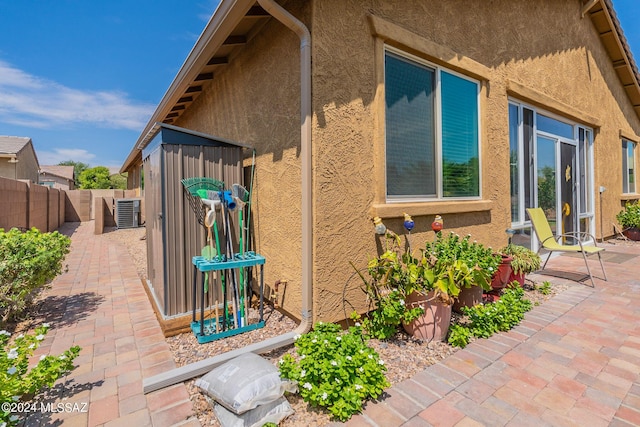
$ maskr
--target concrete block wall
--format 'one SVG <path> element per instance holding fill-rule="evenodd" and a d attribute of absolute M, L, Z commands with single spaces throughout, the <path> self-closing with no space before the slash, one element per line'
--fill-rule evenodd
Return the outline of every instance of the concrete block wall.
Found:
<path fill-rule="evenodd" d="M 28 182 L 23 182 L 4 178 L 0 178 L 0 228 L 7 230 L 14 227 L 24 229 L 34 227 L 43 232 L 49 232 L 58 229 L 64 222 L 64 205 L 65 195 L 64 191 L 43 186 Z"/>
<path fill-rule="evenodd" d="M 0 228 L 7 230 L 13 227 L 24 228 L 28 228 L 28 184 L 15 180 L 0 177 Z"/>
<path fill-rule="evenodd" d="M 47 186 L 34 185 L 30 185 L 28 189 L 29 220 L 28 218 L 29 228 L 34 227 L 44 232 L 48 231 L 49 229 L 48 213 L 50 208 L 48 199 L 49 197 L 49 190 Z M 57 227 L 53 227 L 54 231 Z"/>
<path fill-rule="evenodd" d="M 91 218 L 91 190 L 72 190 L 67 192 L 65 211 L 65 221 L 70 222 L 78 222 L 89 221 Z"/>

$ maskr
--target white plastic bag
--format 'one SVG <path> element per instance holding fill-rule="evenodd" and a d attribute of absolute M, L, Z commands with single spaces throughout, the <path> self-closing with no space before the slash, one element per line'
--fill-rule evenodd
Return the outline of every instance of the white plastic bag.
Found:
<path fill-rule="evenodd" d="M 197 380 L 195 384 L 205 393 L 234 414 L 241 414 L 260 405 L 270 403 L 281 397 L 285 391 L 295 391 L 295 385 L 291 382 L 281 380 L 278 368 L 261 357 L 253 353 L 248 353 L 235 358 L 216 368 L 203 377 Z"/>
<path fill-rule="evenodd" d="M 283 396 L 275 401 L 258 407 L 243 413 L 244 414 L 237 415 L 229 411 L 219 404 L 214 404 L 214 411 L 222 427 L 260 427 L 269 422 L 273 423 L 277 425 L 286 417 L 294 413 L 288 401 Z"/>

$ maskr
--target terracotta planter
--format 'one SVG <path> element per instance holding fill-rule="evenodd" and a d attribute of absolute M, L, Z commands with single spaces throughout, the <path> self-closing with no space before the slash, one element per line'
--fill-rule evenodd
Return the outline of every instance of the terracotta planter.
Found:
<path fill-rule="evenodd" d="M 472 307 L 479 304 L 483 302 L 483 290 L 481 286 L 472 286 L 469 288 L 462 288 L 459 295 L 457 300 L 453 305 L 453 310 L 459 313 L 463 312 L 461 311 L 462 307 Z"/>
<path fill-rule="evenodd" d="M 406 302 L 409 307 L 421 306 L 424 310 L 424 314 L 419 318 L 408 324 L 403 324 L 405 331 L 414 337 L 426 341 L 433 341 L 431 340 L 443 341 L 446 337 L 451 319 L 452 307 L 437 300 L 434 297 L 435 292 L 433 291 L 427 294 L 413 293 L 408 296 Z"/>
<path fill-rule="evenodd" d="M 513 283 L 511 282 L 515 281 L 519 283 L 520 287 L 523 287 L 525 282 L 525 273 L 523 272 L 516 274 L 512 271 L 509 277 L 508 282 L 509 283 Z"/>
<path fill-rule="evenodd" d="M 511 265 L 512 257 L 508 255 L 501 254 L 502 258 L 502 262 L 498 267 L 498 269 L 492 278 L 491 285 L 494 291 L 498 292 L 502 289 L 509 283 L 509 279 L 512 272 Z"/>
<path fill-rule="evenodd" d="M 632 227 L 634 228 L 630 228 L 623 230 L 623 235 L 629 239 L 635 241 L 640 241 L 640 229 L 638 228 Z"/>

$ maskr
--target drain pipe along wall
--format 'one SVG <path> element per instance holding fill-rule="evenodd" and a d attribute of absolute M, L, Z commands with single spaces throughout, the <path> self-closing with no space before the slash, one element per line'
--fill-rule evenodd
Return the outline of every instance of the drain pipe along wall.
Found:
<path fill-rule="evenodd" d="M 300 39 L 301 71 L 301 163 L 302 199 L 301 203 L 302 221 L 302 284 L 301 323 L 294 331 L 287 333 L 231 351 L 160 374 L 148 378 L 143 380 L 143 392 L 148 393 L 206 374 L 212 369 L 240 355 L 251 352 L 261 354 L 293 343 L 295 336 L 310 331 L 312 324 L 313 251 L 312 240 L 313 223 L 312 204 L 311 101 L 311 41 L 310 32 L 304 24 L 279 5 L 273 0 L 258 0 L 259 5 L 272 16 L 297 34 Z"/>

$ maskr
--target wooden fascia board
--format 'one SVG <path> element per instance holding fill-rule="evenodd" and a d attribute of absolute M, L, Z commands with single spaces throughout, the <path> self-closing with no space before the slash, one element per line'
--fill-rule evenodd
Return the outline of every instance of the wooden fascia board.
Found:
<path fill-rule="evenodd" d="M 136 152 L 141 149 L 146 143 L 145 139 L 156 123 L 163 121 L 166 115 L 183 95 L 185 91 L 201 70 L 209 61 L 254 4 L 255 0 L 222 0 L 218 7 L 209 21 L 172 82 L 144 128 L 135 144 L 120 170 L 121 173 L 126 171 L 135 159 Z"/>

